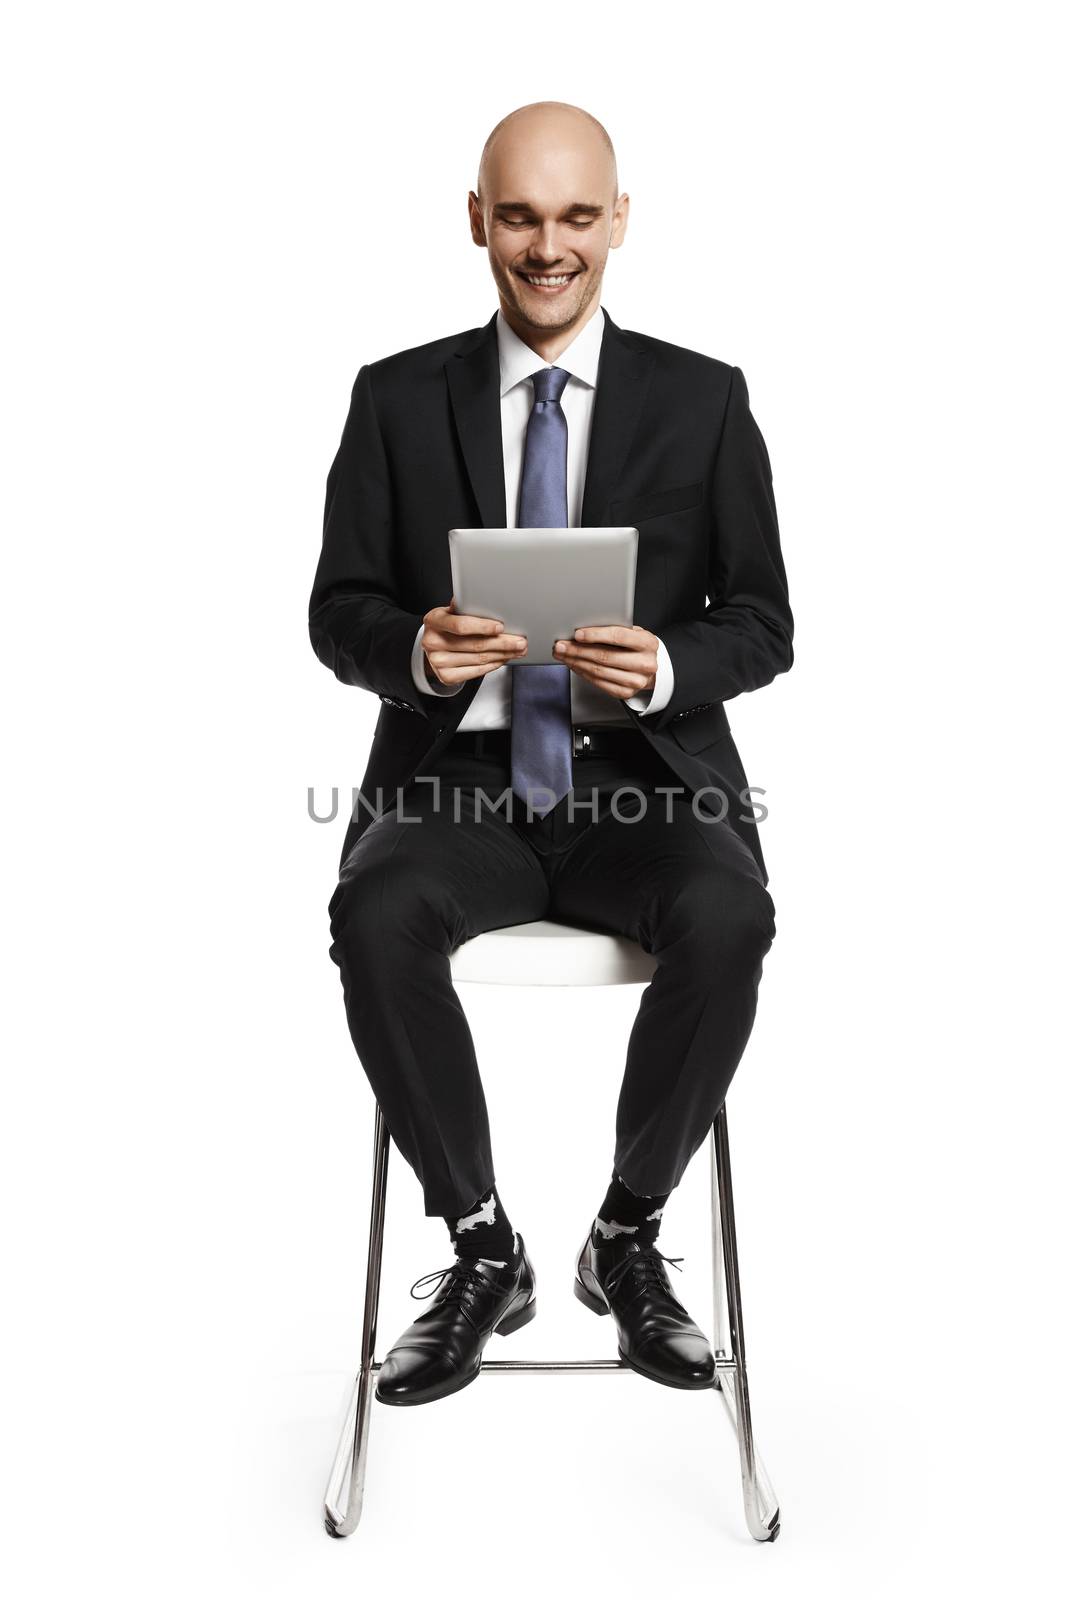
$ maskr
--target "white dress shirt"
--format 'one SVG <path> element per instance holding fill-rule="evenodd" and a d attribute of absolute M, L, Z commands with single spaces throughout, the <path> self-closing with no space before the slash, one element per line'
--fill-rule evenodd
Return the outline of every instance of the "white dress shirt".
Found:
<path fill-rule="evenodd" d="M 571 374 L 560 398 L 568 428 L 567 470 L 568 523 L 579 527 L 604 320 L 600 306 L 554 363 Z M 532 375 L 549 364 L 517 335 L 498 310 L 496 324 L 500 374 L 501 429 L 505 483 L 506 527 L 516 527 L 526 430 L 534 398 Z M 464 731 L 504 728 L 510 726 L 511 664 L 505 664 L 484 675 L 457 729 Z M 575 673 L 570 673 L 571 717 L 574 724 L 622 723 L 628 721 L 623 702 Z M 673 670 L 665 647 L 659 642 L 655 687 L 628 698 L 624 703 L 643 715 L 665 707 L 673 691 Z M 412 654 L 412 676 L 419 691 L 446 697 L 459 692 L 463 684 L 447 686 L 429 682 L 421 643 L 424 630 L 420 625 Z"/>

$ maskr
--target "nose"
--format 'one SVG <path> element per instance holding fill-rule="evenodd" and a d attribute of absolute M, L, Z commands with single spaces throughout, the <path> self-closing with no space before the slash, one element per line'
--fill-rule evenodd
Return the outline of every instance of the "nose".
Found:
<path fill-rule="evenodd" d="M 544 224 L 540 229 L 530 247 L 529 256 L 540 265 L 549 265 L 560 261 L 562 254 L 558 242 L 559 235 L 555 224 Z"/>

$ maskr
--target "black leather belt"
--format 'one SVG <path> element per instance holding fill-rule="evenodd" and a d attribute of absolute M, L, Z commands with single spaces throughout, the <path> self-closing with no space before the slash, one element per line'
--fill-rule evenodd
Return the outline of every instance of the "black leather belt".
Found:
<path fill-rule="evenodd" d="M 574 725 L 572 729 L 572 752 L 575 757 L 586 755 L 628 755 L 645 743 L 644 735 L 636 729 L 626 726 Z M 510 748 L 510 729 L 492 729 L 454 733 L 449 745 L 459 751 L 479 756 L 491 756 L 507 760 Z"/>

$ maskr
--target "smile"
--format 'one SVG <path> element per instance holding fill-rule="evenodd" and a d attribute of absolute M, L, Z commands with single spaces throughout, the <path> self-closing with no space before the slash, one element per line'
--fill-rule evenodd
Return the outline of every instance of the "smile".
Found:
<path fill-rule="evenodd" d="M 579 273 L 575 272 L 563 274 L 541 275 L 535 275 L 519 271 L 519 276 L 531 286 L 543 292 L 556 292 L 568 286 Z"/>

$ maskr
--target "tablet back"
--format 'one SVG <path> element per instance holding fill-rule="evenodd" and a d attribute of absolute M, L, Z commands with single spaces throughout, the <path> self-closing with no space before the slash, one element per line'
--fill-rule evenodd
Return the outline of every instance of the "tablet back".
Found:
<path fill-rule="evenodd" d="M 457 609 L 464 614 L 496 618 L 504 622 L 507 631 L 525 634 L 529 652 L 521 661 L 534 665 L 555 662 L 551 647 L 557 639 L 572 637 L 577 626 L 632 623 L 639 532 L 633 527 L 587 528 L 453 528 L 449 534 L 453 584 Z"/>

